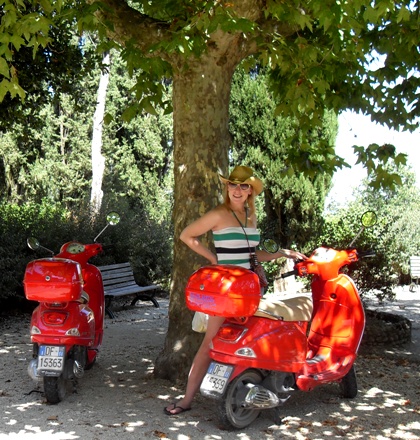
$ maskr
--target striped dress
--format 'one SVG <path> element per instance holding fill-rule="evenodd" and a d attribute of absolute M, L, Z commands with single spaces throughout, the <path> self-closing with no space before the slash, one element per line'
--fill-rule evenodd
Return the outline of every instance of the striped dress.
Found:
<path fill-rule="evenodd" d="M 250 249 L 248 246 L 248 243 L 242 228 L 238 226 L 239 227 L 228 227 L 217 231 L 213 231 L 213 238 L 218 260 L 218 264 L 227 264 L 238 265 L 248 269 L 250 269 L 250 251 L 255 254 L 255 249 L 260 240 L 260 232 L 255 228 L 246 227 L 245 230 L 248 237 Z"/>

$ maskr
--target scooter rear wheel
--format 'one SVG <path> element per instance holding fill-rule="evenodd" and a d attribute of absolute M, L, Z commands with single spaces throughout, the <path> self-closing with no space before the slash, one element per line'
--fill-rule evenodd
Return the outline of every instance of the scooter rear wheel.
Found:
<path fill-rule="evenodd" d="M 259 415 L 261 411 L 254 409 L 247 409 L 242 406 L 245 397 L 249 390 L 246 386 L 248 384 L 259 384 L 262 380 L 262 375 L 256 370 L 246 370 L 232 381 L 228 386 L 227 390 L 220 403 L 218 410 L 218 416 L 220 428 L 229 430 L 234 429 L 241 429 L 250 425 Z"/>
<path fill-rule="evenodd" d="M 45 395 L 48 402 L 52 404 L 56 404 L 63 400 L 65 396 L 66 392 L 66 384 L 65 380 L 61 374 L 59 377 L 50 377 L 46 376 L 43 378 L 44 390 Z"/>
<path fill-rule="evenodd" d="M 342 379 L 340 383 L 340 388 L 344 398 L 353 398 L 357 396 L 358 390 L 357 380 L 356 373 L 354 365 L 353 365 L 349 371 Z"/>

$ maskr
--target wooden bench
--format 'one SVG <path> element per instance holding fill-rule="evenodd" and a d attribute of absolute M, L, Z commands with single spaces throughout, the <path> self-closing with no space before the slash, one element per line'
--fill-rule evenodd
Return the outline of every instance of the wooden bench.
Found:
<path fill-rule="evenodd" d="M 133 307 L 137 301 L 151 301 L 157 309 L 159 304 L 155 297 L 156 292 L 162 288 L 158 285 L 139 286 L 135 280 L 133 271 L 130 262 L 122 263 L 103 266 L 98 266 L 99 270 L 101 271 L 106 301 L 106 312 L 111 318 L 115 317 L 114 313 L 109 309 L 113 298 L 116 297 L 130 295 L 136 295 L 131 304 Z"/>
<path fill-rule="evenodd" d="M 420 276 L 420 256 L 411 256 L 410 259 L 410 274 L 411 280 L 410 289 L 409 287 L 410 292 L 414 292 L 417 289 Z"/>

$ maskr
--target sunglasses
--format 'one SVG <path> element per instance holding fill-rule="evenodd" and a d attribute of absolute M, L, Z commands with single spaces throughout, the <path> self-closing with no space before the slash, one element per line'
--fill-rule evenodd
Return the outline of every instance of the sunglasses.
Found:
<path fill-rule="evenodd" d="M 246 191 L 250 189 L 251 185 L 249 184 L 241 183 L 243 184 L 237 184 L 230 182 L 228 182 L 228 187 L 231 189 L 235 189 L 239 186 L 242 191 Z"/>

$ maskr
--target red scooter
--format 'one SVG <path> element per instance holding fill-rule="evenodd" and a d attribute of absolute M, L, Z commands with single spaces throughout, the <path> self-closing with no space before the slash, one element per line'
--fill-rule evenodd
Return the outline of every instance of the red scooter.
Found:
<path fill-rule="evenodd" d="M 252 423 L 262 410 L 278 407 L 288 400 L 293 390 L 310 391 L 321 385 L 335 382 L 339 383 L 344 397 L 352 398 L 357 395 L 357 383 L 354 363 L 363 334 L 365 323 L 364 309 L 357 290 L 349 276 L 338 272 L 342 267 L 355 262 L 365 254 L 352 247 L 343 251 L 320 246 L 307 260 L 296 263 L 293 272 L 284 275 L 306 276 L 312 274 L 311 295 L 280 296 L 271 294 L 261 299 L 258 277 L 251 271 L 235 266 L 221 265 L 207 266 L 200 269 L 191 276 L 186 288 L 187 306 L 193 310 L 228 318 L 213 339 L 210 354 L 212 361 L 202 382 L 200 390 L 202 395 L 219 400 L 218 411 L 220 426 L 226 429 L 241 429 Z M 376 222 L 376 215 L 370 211 L 362 216 L 362 226 L 357 239 L 364 227 L 371 226 Z"/>
<path fill-rule="evenodd" d="M 27 265 L 24 277 L 25 296 L 29 300 L 41 302 L 32 313 L 30 328 L 31 341 L 33 345 L 33 358 L 28 365 L 28 373 L 35 380 L 43 379 L 44 391 L 47 401 L 53 404 L 60 402 L 65 396 L 68 382 L 73 382 L 82 377 L 85 371 L 93 366 L 102 343 L 105 311 L 104 291 L 101 274 L 97 267 L 88 263 L 89 259 L 103 251 L 104 247 L 96 241 L 109 225 L 116 225 L 121 218 L 115 211 L 107 215 L 107 224 L 97 236 L 92 244 L 84 244 L 72 241 L 64 244 L 60 249 L 60 253 L 52 257 L 34 260 Z M 28 238 L 28 246 L 34 250 L 42 247 L 37 239 Z"/>

